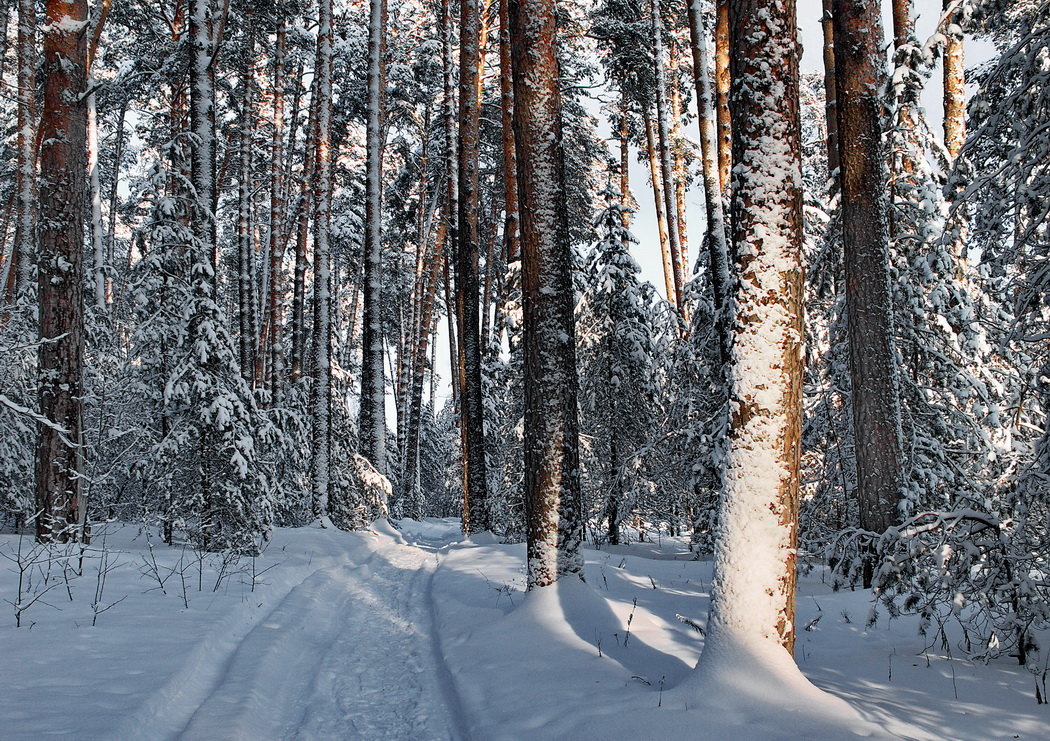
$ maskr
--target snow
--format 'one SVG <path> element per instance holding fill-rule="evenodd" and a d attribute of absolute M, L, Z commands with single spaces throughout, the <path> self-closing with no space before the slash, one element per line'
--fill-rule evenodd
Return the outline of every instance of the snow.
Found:
<path fill-rule="evenodd" d="M 867 594 L 827 588 L 819 567 L 801 579 L 796 660 L 725 632 L 695 669 L 705 638 L 678 617 L 706 626 L 712 563 L 690 560 L 684 539 L 673 537 L 586 553 L 586 582 L 571 578 L 525 594 L 524 548 L 481 532 L 462 542 L 457 520 L 381 522 L 370 532 L 348 533 L 331 528 L 278 529 L 260 557 L 236 560 L 165 545 L 134 527 L 98 526 L 81 575 L 62 578 L 62 563 L 74 566 L 80 553 L 71 545 L 70 558 L 51 562 L 51 591 L 27 608 L 17 629 L 10 607 L 0 614 L 0 649 L 7 670 L 0 675 L 0 736 L 7 741 L 52 737 L 87 739 L 433 739 L 858 738 L 969 739 L 1050 737 L 1050 706 L 1035 704 L 1033 674 L 1005 659 L 982 664 L 957 658 L 938 641 L 917 636 L 912 618 L 866 626 Z M 0 535 L 0 598 L 18 601 L 17 535 Z M 21 557 L 41 556 L 25 538 Z M 31 592 L 45 588 L 36 570 Z M 109 569 L 100 594 L 99 571 Z"/>

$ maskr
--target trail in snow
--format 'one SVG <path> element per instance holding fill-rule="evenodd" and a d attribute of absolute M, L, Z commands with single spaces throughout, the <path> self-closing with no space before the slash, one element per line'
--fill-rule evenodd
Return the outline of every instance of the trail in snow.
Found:
<path fill-rule="evenodd" d="M 378 542 L 364 544 L 372 553 L 348 563 L 320 567 L 293 590 L 239 642 L 198 707 L 170 707 L 171 718 L 183 717 L 185 724 L 173 737 L 190 741 L 220 739 L 309 739 L 332 738 L 440 740 L 466 738 L 460 707 L 433 635 L 431 580 L 441 556 L 433 549 L 439 542 L 374 547 Z"/>

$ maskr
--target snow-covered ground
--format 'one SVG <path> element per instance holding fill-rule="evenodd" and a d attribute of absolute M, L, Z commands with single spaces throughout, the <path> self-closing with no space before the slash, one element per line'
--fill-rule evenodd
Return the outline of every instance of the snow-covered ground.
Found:
<path fill-rule="evenodd" d="M 365 534 L 315 528 L 276 531 L 261 557 L 224 563 L 222 557 L 164 546 L 132 526 L 98 531 L 77 576 L 79 552 L 49 554 L 50 562 L 26 565 L 47 555 L 13 535 L 0 535 L 0 657 L 0 740 L 58 737 L 81 739 L 608 739 L 693 738 L 734 739 L 896 737 L 923 739 L 1050 739 L 1050 706 L 1035 704 L 1036 675 L 1006 659 L 976 664 L 917 634 L 908 618 L 866 626 L 869 607 L 863 592 L 831 592 L 817 569 L 800 581 L 799 624 L 813 627 L 800 633 L 796 658 L 809 681 L 831 694 L 771 691 L 766 677 L 726 676 L 725 691 L 712 692 L 693 672 L 704 638 L 686 619 L 702 627 L 706 621 L 711 564 L 689 560 L 681 541 L 670 539 L 587 553 L 587 581 L 524 594 L 523 545 L 502 545 L 486 535 L 462 542 L 455 520 L 402 521 L 400 533 L 384 523 Z M 33 597 L 16 628 L 14 602 L 27 605 Z M 19 559 L 25 567 L 19 598 Z M 842 699 L 856 710 L 843 713 Z"/>

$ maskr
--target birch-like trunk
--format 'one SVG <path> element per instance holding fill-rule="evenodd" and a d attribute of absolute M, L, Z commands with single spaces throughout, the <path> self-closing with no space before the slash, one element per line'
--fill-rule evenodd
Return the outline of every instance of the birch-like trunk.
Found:
<path fill-rule="evenodd" d="M 690 0 L 688 8 L 693 66 L 700 134 L 702 175 L 707 223 L 705 242 L 708 253 L 711 286 L 715 309 L 716 332 L 719 338 L 720 359 L 724 366 L 729 360 L 729 300 L 730 278 L 728 259 L 727 230 L 719 171 L 717 115 L 703 23 L 703 14 L 700 0 Z"/>
<path fill-rule="evenodd" d="M 880 10 L 864 0 L 834 0 L 834 29 L 841 173 L 842 217 L 847 324 L 860 527 L 879 534 L 897 521 L 897 507 L 903 482 L 901 423 L 896 357 L 892 335 L 892 304 L 889 269 L 888 180 L 883 143 L 881 95 L 886 79 Z M 874 564 L 869 556 L 864 563 L 864 586 L 871 586 Z"/>
<path fill-rule="evenodd" d="M 14 279 L 14 289 L 8 295 L 13 299 L 15 295 L 23 295 L 29 290 L 36 249 L 37 204 L 36 200 L 37 172 L 35 156 L 36 128 L 36 71 L 37 65 L 36 42 L 36 3 L 32 0 L 18 0 L 18 21 L 17 44 L 18 67 L 17 98 L 17 156 L 16 169 L 17 213 L 15 233 L 14 261 L 15 267 L 9 279 Z"/>
<path fill-rule="evenodd" d="M 284 130 L 284 96 L 285 74 L 284 64 L 287 40 L 288 19 L 282 18 L 277 33 L 273 66 L 272 89 L 272 128 L 270 146 L 270 190 L 268 244 L 267 248 L 269 264 L 267 302 L 261 334 L 259 353 L 260 360 L 256 377 L 270 390 L 271 400 L 277 400 L 282 380 L 281 310 L 284 285 L 282 271 L 285 241 L 284 152 L 283 144 Z"/>
<path fill-rule="evenodd" d="M 525 378 L 525 487 L 527 530 L 527 588 L 544 587 L 565 576 L 584 576 L 580 548 L 583 535 L 583 515 L 579 471 L 576 352 L 571 265 L 560 99 L 555 0 L 511 0 L 510 23 L 513 52 L 515 112 L 514 127 L 517 148 L 522 230 Z"/>
<path fill-rule="evenodd" d="M 333 39 L 332 18 L 332 0 L 318 0 L 318 29 L 315 71 L 315 94 L 317 98 L 314 150 L 313 195 L 314 209 L 313 222 L 314 268 L 313 309 L 314 325 L 312 377 L 310 400 L 312 416 L 312 477 L 313 511 L 315 517 L 327 517 L 330 490 L 331 406 L 332 369 L 331 364 L 332 305 L 331 290 L 331 258 L 329 235 L 332 183 L 331 139 Z"/>
<path fill-rule="evenodd" d="M 732 228 L 737 277 L 737 312 L 734 324 L 731 375 L 733 403 L 724 491 L 721 506 L 708 637 L 701 663 L 739 659 L 740 653 L 725 654 L 726 646 L 765 646 L 779 644 L 791 652 L 795 637 L 795 594 L 801 439 L 803 354 L 802 192 L 797 49 L 794 0 L 731 0 L 729 7 L 732 60 L 732 124 L 734 175 L 732 191 Z"/>
<path fill-rule="evenodd" d="M 82 495 L 83 452 L 82 415 L 84 343 L 84 224 L 85 220 L 87 109 L 84 97 L 87 81 L 87 0 L 47 0 L 43 38 L 44 105 L 41 120 L 41 210 L 38 259 L 40 415 L 50 422 L 40 425 L 35 462 L 36 492 L 36 535 L 41 542 L 87 538 L 86 503 Z"/>
<path fill-rule="evenodd" d="M 384 0 L 371 0 L 368 51 L 368 70 L 367 75 L 368 105 L 366 139 L 365 225 L 362 342 L 362 367 L 359 446 L 360 452 L 381 473 L 387 473 L 386 443 L 384 350 L 380 306 L 382 283 L 382 252 L 381 231 L 383 131 L 382 126 L 383 88 L 383 68 L 382 61 Z"/>

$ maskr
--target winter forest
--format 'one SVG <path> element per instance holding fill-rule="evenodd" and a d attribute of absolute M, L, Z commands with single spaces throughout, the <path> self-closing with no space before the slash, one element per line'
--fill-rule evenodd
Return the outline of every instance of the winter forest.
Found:
<path fill-rule="evenodd" d="M 639 739 L 1050 738 L 1050 0 L 826 0 L 639 0 L 0 0 L 0 656 L 0 739 Z"/>

